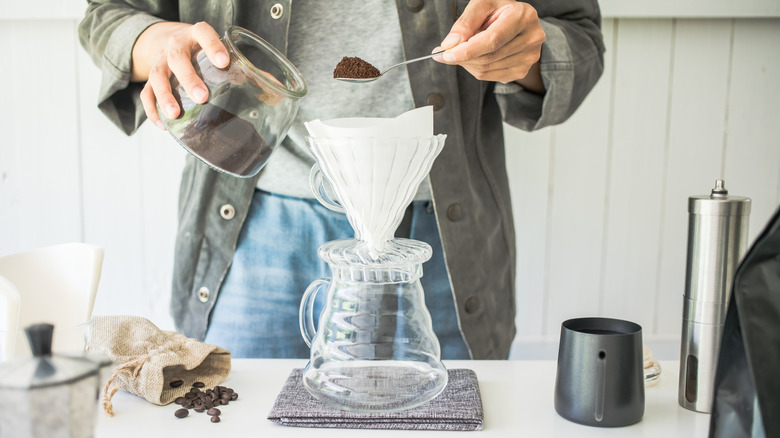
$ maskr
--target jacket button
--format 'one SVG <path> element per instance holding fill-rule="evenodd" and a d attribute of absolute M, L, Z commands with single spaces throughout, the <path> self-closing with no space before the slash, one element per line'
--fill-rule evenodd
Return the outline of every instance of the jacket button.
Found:
<path fill-rule="evenodd" d="M 441 94 L 437 93 L 432 93 L 427 97 L 426 104 L 433 106 L 434 111 L 440 110 L 444 106 L 444 102 L 445 102 L 444 98 Z"/>
<path fill-rule="evenodd" d="M 447 212 L 447 217 L 450 221 L 454 222 L 458 221 L 463 218 L 462 217 L 462 210 L 459 204 L 453 204 L 448 207 Z"/>
<path fill-rule="evenodd" d="M 282 16 L 284 12 L 284 8 L 280 3 L 276 3 L 271 7 L 270 12 L 272 18 L 276 20 L 282 17 Z"/>
<path fill-rule="evenodd" d="M 223 219 L 228 220 L 232 219 L 235 215 L 235 209 L 232 205 L 228 204 L 225 204 L 220 207 L 220 214 Z"/>
<path fill-rule="evenodd" d="M 204 303 L 208 301 L 210 297 L 210 293 L 208 288 L 206 287 L 201 287 L 198 291 L 198 299 L 202 302 Z"/>
<path fill-rule="evenodd" d="M 409 11 L 414 12 L 419 12 L 422 8 L 424 4 L 424 0 L 406 0 L 406 6 Z"/>
<path fill-rule="evenodd" d="M 466 313 L 471 314 L 475 313 L 478 310 L 479 306 L 479 302 L 478 298 L 474 297 L 469 297 L 466 301 L 464 305 L 464 310 L 465 308 Z"/>

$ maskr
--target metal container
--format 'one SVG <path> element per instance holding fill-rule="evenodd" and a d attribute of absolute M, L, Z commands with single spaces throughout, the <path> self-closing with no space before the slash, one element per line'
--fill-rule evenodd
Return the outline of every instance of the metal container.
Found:
<path fill-rule="evenodd" d="M 637 423 L 643 418 L 645 407 L 645 384 L 644 379 L 642 329 L 638 324 L 624 320 L 598 317 L 568 319 L 562 323 L 558 355 L 554 402 L 555 411 L 564 418 L 576 423 L 598 427 L 621 427 Z"/>
<path fill-rule="evenodd" d="M 36 324 L 26 329 L 33 356 L 14 360 L 0 365 L 0 437 L 51 438 L 88 438 L 93 437 L 98 405 L 98 396 L 101 379 L 100 374 L 103 362 L 84 356 L 70 356 L 52 355 L 51 346 L 54 327 L 50 324 Z"/>
<path fill-rule="evenodd" d="M 707 195 L 689 197 L 689 215 L 686 274 L 682 331 L 678 398 L 680 406 L 693 411 L 709 413 L 712 406 L 715 376 L 720 342 L 735 271 L 747 248 L 748 228 L 751 200 L 745 197 L 729 196 L 722 180 L 717 180 L 715 188 Z"/>

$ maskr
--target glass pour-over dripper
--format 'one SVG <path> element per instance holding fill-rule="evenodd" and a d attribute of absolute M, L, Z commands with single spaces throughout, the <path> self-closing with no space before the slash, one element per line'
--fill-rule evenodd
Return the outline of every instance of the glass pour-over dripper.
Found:
<path fill-rule="evenodd" d="M 428 174 L 435 159 L 442 150 L 447 135 L 437 135 L 429 137 L 405 138 L 322 138 L 306 137 L 307 143 L 316 160 L 311 179 L 312 188 L 318 200 L 328 208 L 345 213 L 356 234 L 355 238 L 364 242 L 373 259 L 386 251 L 403 217 L 404 211 L 413 199 L 421 182 Z M 322 185 L 323 174 L 338 199 L 332 199 Z"/>

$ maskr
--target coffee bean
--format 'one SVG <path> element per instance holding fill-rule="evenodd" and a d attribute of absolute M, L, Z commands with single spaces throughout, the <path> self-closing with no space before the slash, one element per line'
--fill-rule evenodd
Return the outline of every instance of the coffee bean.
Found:
<path fill-rule="evenodd" d="M 176 380 L 172 381 L 169 383 L 170 387 L 175 388 L 177 388 L 183 385 L 184 381 L 179 379 L 180 380 Z"/>
<path fill-rule="evenodd" d="M 194 382 L 189 392 L 180 397 L 176 398 L 175 403 L 181 405 L 183 408 L 176 411 L 175 416 L 179 418 L 183 418 L 188 415 L 188 409 L 192 409 L 197 412 L 206 412 L 210 417 L 210 422 L 220 422 L 221 410 L 216 407 L 227 405 L 238 398 L 238 394 L 231 388 L 217 385 L 216 387 L 200 390 L 206 386 L 201 382 Z"/>

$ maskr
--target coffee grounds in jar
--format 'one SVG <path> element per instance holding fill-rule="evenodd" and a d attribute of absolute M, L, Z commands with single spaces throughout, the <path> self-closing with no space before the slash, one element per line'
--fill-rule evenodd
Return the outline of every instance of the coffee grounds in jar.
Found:
<path fill-rule="evenodd" d="M 380 76 L 380 71 L 375 67 L 369 63 L 358 57 L 343 57 L 336 67 L 333 73 L 333 78 L 352 78 L 356 79 L 371 78 L 375 78 Z"/>
<path fill-rule="evenodd" d="M 205 103 L 195 123 L 185 128 L 181 135 L 181 141 L 197 156 L 208 163 L 218 168 L 240 176 L 247 176 L 252 174 L 267 161 L 271 153 L 271 149 L 260 136 L 251 123 L 220 107 L 209 103 Z"/>

